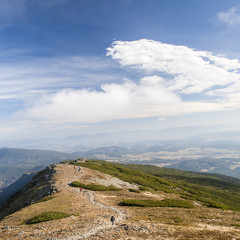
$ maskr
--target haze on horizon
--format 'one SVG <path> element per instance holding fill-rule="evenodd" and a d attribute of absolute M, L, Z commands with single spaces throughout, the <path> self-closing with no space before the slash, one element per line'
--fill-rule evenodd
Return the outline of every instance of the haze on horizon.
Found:
<path fill-rule="evenodd" d="M 240 130 L 240 108 L 240 5 L 238 0 L 215 0 L 209 1 L 173 0 L 169 1 L 157 0 L 83 0 L 79 1 L 69 0 L 0 0 L 0 112 L 0 144 L 8 142 L 9 147 L 14 140 L 64 138 L 80 135 L 93 135 L 101 133 L 117 133 L 125 131 L 137 131 L 162 130 L 170 128 L 183 128 L 188 136 L 191 132 L 191 127 L 200 130 L 205 127 L 204 133 L 231 131 Z"/>

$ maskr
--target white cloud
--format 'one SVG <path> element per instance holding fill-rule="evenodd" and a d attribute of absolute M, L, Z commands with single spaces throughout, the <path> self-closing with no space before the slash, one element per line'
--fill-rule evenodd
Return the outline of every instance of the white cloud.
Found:
<path fill-rule="evenodd" d="M 87 89 L 77 90 L 70 89 L 61 91 L 55 94 L 45 96 L 45 97 L 32 108 L 27 110 L 23 115 L 28 118 L 53 120 L 93 122 L 124 118 L 133 118 L 154 116 L 160 114 L 164 114 L 161 107 L 171 106 L 173 107 L 179 104 L 180 100 L 177 95 L 169 91 L 160 85 L 152 82 L 152 79 L 148 82 L 146 78 L 139 85 L 131 81 L 124 82 L 123 84 L 106 84 L 101 86 L 101 91 L 92 91 Z"/>
<path fill-rule="evenodd" d="M 107 55 L 118 61 L 122 66 L 134 68 L 146 72 L 146 74 L 157 74 L 161 76 L 165 76 L 164 84 L 167 88 L 177 92 L 186 94 L 199 93 L 216 86 L 224 86 L 228 84 L 233 83 L 239 80 L 240 76 L 237 71 L 240 69 L 240 62 L 235 59 L 231 60 L 220 56 L 215 56 L 209 52 L 199 51 L 183 46 L 179 46 L 143 39 L 142 40 L 129 42 L 117 41 L 113 43 L 112 47 L 108 48 L 108 53 Z"/>
<path fill-rule="evenodd" d="M 16 115 L 17 118 L 48 121 L 71 122 L 96 122 L 117 119 L 156 117 L 162 118 L 169 116 L 201 112 L 218 111 L 224 111 L 240 108 L 239 86 L 240 74 L 239 75 L 240 64 L 237 59 L 229 59 L 222 56 L 218 56 L 206 51 L 199 51 L 183 46 L 178 46 L 144 39 L 138 41 L 126 42 L 116 41 L 108 50 L 108 55 L 119 62 L 125 68 L 130 68 L 139 71 L 146 75 L 137 82 L 126 80 L 121 83 L 107 83 L 101 84 L 100 90 L 94 90 L 86 88 L 66 88 L 51 94 L 47 93 L 43 97 L 32 102 L 30 107 Z M 198 96 L 193 99 L 193 95 Z"/>
<path fill-rule="evenodd" d="M 219 12 L 218 15 L 217 14 L 219 20 L 225 23 L 229 26 L 238 25 L 240 24 L 240 7 L 238 6 L 231 8 L 225 12 Z"/>

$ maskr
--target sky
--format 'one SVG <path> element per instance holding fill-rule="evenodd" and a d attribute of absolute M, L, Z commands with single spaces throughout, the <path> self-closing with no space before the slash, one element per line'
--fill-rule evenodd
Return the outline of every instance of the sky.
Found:
<path fill-rule="evenodd" d="M 240 129 L 240 2 L 236 0 L 204 0 L 200 1 L 184 0 L 73 0 L 0 0 L 0 142 L 21 139 L 37 139 L 41 138 L 66 137 L 83 134 L 92 134 L 112 132 L 162 129 L 176 127 L 199 126 L 222 126 L 227 129 Z"/>

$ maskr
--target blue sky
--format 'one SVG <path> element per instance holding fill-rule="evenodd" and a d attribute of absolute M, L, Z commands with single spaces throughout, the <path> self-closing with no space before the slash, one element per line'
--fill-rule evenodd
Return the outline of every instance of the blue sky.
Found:
<path fill-rule="evenodd" d="M 201 1 L 181 0 L 70 0 L 0 0 L 0 141 L 25 138 L 58 137 L 65 137 L 73 135 L 130 130 L 157 129 L 180 126 L 223 125 L 227 128 L 239 129 L 240 111 L 240 44 L 240 3 L 236 0 L 205 0 Z"/>

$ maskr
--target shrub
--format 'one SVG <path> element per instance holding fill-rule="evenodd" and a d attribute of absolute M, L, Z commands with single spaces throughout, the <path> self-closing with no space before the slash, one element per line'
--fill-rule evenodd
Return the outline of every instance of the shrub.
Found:
<path fill-rule="evenodd" d="M 58 212 L 44 212 L 44 213 L 37 215 L 34 217 L 30 219 L 25 223 L 28 224 L 36 224 L 42 222 L 54 220 L 65 218 L 71 216 L 70 214 Z"/>
<path fill-rule="evenodd" d="M 94 191 L 118 191 L 123 190 L 118 188 L 117 188 L 113 186 L 106 186 L 95 184 L 86 184 L 76 181 L 72 182 L 71 185 L 73 187 L 77 187 L 86 189 Z"/>
<path fill-rule="evenodd" d="M 144 191 L 150 191 L 151 189 L 151 188 L 143 186 L 141 186 L 140 185 L 139 190 Z"/>
<path fill-rule="evenodd" d="M 130 192 L 140 193 L 142 191 L 135 189 L 132 188 L 128 189 Z"/>
<path fill-rule="evenodd" d="M 169 207 L 188 208 L 194 208 L 193 204 L 187 201 L 177 199 L 173 199 L 155 200 L 149 200 L 143 199 L 145 200 L 127 199 L 129 200 L 123 200 L 119 205 L 123 206 L 127 206 L 146 207 Z"/>

